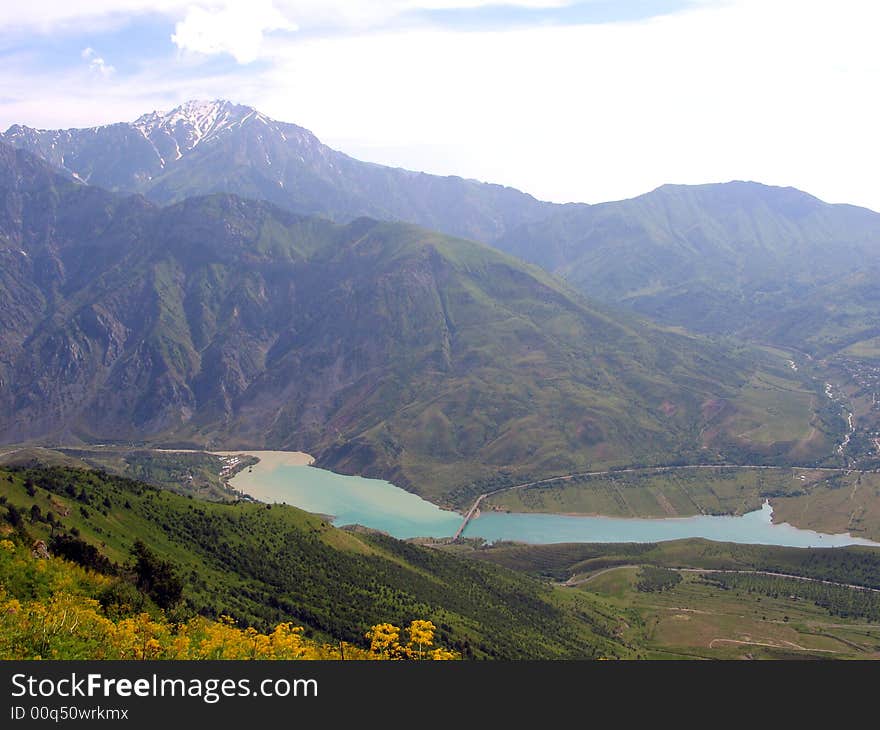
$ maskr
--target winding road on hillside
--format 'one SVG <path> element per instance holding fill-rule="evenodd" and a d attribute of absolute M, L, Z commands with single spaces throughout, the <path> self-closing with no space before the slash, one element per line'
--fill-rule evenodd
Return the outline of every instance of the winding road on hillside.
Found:
<path fill-rule="evenodd" d="M 759 570 L 739 569 L 686 568 L 668 568 L 680 573 L 695 573 L 699 574 L 712 573 L 760 575 L 822 584 L 869 592 L 880 593 L 880 589 L 870 587 L 796 575 L 779 572 Z M 581 578 L 573 577 L 557 585 L 568 587 L 572 587 L 585 584 L 602 575 L 616 570 L 628 568 L 642 568 L 642 564 L 626 564 L 606 568 Z"/>
<path fill-rule="evenodd" d="M 522 489 L 558 481 L 569 481 L 575 478 L 604 476 L 633 473 L 655 472 L 664 472 L 703 469 L 745 469 L 768 470 L 801 469 L 814 471 L 839 472 L 848 473 L 854 470 L 850 468 L 790 466 L 758 465 L 718 464 L 698 464 L 677 466 L 628 468 L 600 471 L 581 472 L 565 475 L 550 477 L 543 479 L 504 487 L 481 494 L 475 500 L 452 539 L 453 543 L 459 539 L 469 523 L 477 512 L 480 504 L 485 498 L 504 492 Z"/>

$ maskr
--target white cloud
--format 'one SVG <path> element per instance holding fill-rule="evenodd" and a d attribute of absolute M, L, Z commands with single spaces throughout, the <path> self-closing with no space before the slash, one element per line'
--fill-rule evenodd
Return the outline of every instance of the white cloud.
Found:
<path fill-rule="evenodd" d="M 258 58 L 265 33 L 278 30 L 293 31 L 298 27 L 286 19 L 274 6 L 272 0 L 250 0 L 246 4 L 229 2 L 223 7 L 211 10 L 200 7 L 190 7 L 183 21 L 177 23 L 172 40 L 180 49 L 205 54 L 229 53 L 240 63 L 250 63 Z"/>
<path fill-rule="evenodd" d="M 491 6 L 505 6 L 523 8 L 549 8 L 564 7 L 573 4 L 579 0 L 279 0 L 278 4 L 291 17 L 296 19 L 304 25 L 309 24 L 345 26 L 351 28 L 370 28 L 379 26 L 405 13 L 422 10 L 437 10 L 472 9 Z"/>
<path fill-rule="evenodd" d="M 420 10 L 462 10 L 497 5 L 499 0 L 208 0 L 198 5 L 188 6 L 183 20 L 177 22 L 172 40 L 181 49 L 204 54 L 230 53 L 240 63 L 250 63 L 259 57 L 265 33 L 277 30 L 296 31 L 298 26 L 293 20 L 306 25 L 349 30 L 374 28 L 382 25 L 405 13 Z M 505 0 L 503 4 L 516 7 L 545 8 L 561 7 L 572 4 L 576 0 Z"/>
<path fill-rule="evenodd" d="M 104 58 L 98 56 L 96 51 L 90 47 L 86 47 L 81 53 L 81 58 L 87 61 L 91 71 L 103 77 L 107 77 L 115 72 L 115 68 L 111 65 L 107 64 Z"/>
<path fill-rule="evenodd" d="M 182 59 L 157 59 L 144 64 L 140 70 L 119 72 L 103 77 L 92 71 L 87 64 L 74 64 L 64 69 L 35 67 L 32 53 L 19 52 L 4 57 L 0 69 L 0 131 L 13 124 L 19 123 L 42 129 L 53 128 L 86 127 L 123 121 L 132 121 L 147 111 L 172 108 L 189 99 L 198 98 L 240 98 L 258 106 L 262 88 L 259 80 L 240 73 L 205 74 L 198 63 Z"/>
<path fill-rule="evenodd" d="M 28 3 L 5 3 L 0 21 L 0 32 L 10 29 L 28 29 L 49 32 L 65 27 L 95 29 L 129 21 L 134 16 L 145 14 L 160 14 L 178 20 L 194 7 L 212 14 L 228 8 L 245 15 L 250 7 L 260 4 L 246 0 L 137 0 L 40 0 Z M 473 8 L 500 4 L 521 7 L 560 7 L 572 4 L 575 0 L 464 0 L 276 0 L 274 7 L 282 16 L 302 25 L 332 23 L 358 27 L 373 26 L 388 20 L 403 12 L 421 9 L 440 9 Z"/>
<path fill-rule="evenodd" d="M 641 22 L 571 27 L 545 27 L 486 33 L 418 31 L 271 45 L 279 61 L 261 101 L 265 112 L 309 127 L 327 142 L 374 161 L 410 166 L 415 159 L 429 172 L 464 175 L 513 185 L 548 199 L 592 202 L 635 195 L 667 182 L 694 183 L 746 178 L 799 187 L 836 202 L 854 202 L 880 209 L 880 193 L 875 183 L 880 155 L 875 139 L 880 117 L 880 100 L 875 93 L 880 76 L 874 29 L 880 26 L 880 6 L 855 0 L 838 0 L 833 7 L 809 0 L 739 0 L 722 7 L 706 7 Z"/>
<path fill-rule="evenodd" d="M 467 33 L 416 30 L 322 38 L 264 36 L 258 53 L 272 66 L 239 67 L 239 74 L 205 77 L 195 57 L 183 54 L 175 61 L 149 63 L 142 72 L 91 81 L 86 70 L 36 72 L 27 59 L 0 67 L 0 87 L 9 101 L 0 105 L 0 122 L 52 126 L 89 125 L 135 118 L 146 110 L 169 107 L 188 98 L 227 98 L 253 105 L 272 116 L 308 127 L 327 143 L 361 158 L 444 174 L 456 174 L 513 185 L 545 199 L 595 202 L 635 195 L 667 182 L 695 183 L 744 178 L 799 187 L 832 202 L 852 202 L 880 210 L 880 190 L 875 181 L 880 159 L 875 130 L 880 126 L 880 57 L 876 52 L 875 29 L 880 26 L 880 5 L 856 0 L 837 0 L 833 6 L 812 0 L 730 0 L 724 4 L 704 3 L 693 10 L 641 22 L 573 27 L 520 28 L 514 31 Z M 317 16 L 319 3 L 276 0 L 274 7 L 290 20 Z M 350 7 L 374 8 L 367 0 L 352 0 Z M 389 0 L 398 11 L 407 0 Z"/>

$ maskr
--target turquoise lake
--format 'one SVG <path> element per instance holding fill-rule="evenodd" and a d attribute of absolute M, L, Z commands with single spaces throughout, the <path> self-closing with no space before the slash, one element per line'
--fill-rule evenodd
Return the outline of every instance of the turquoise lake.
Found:
<path fill-rule="evenodd" d="M 516 513 L 485 512 L 470 522 L 464 533 L 464 537 L 481 537 L 489 541 L 507 540 L 531 543 L 578 542 L 655 542 L 695 537 L 727 542 L 803 547 L 833 547 L 849 545 L 880 545 L 848 534 L 830 535 L 798 529 L 786 523 L 774 525 L 771 520 L 772 510 L 768 502 L 761 509 L 741 516 L 697 516 L 684 518 L 640 519 Z M 338 474 L 308 466 L 265 466 L 261 463 L 236 475 L 229 483 L 236 489 L 264 502 L 286 503 L 308 511 L 332 516 L 334 526 L 359 524 L 382 531 L 401 539 L 416 537 L 451 537 L 464 519 L 459 513 L 444 510 L 386 481 Z"/>
<path fill-rule="evenodd" d="M 879 545 L 870 541 L 848 535 L 829 535 L 796 528 L 787 523 L 772 524 L 772 507 L 766 501 L 761 509 L 739 516 L 698 516 L 683 518 L 643 519 L 575 516 L 549 514 L 485 513 L 467 526 L 464 536 L 480 536 L 491 542 L 499 540 L 517 540 L 532 543 L 575 542 L 658 542 L 685 538 L 698 537 L 724 542 L 801 547 L 835 547 L 849 545 Z"/>
<path fill-rule="evenodd" d="M 309 466 L 277 466 L 267 469 L 258 463 L 250 473 L 246 470 L 236 475 L 229 483 L 232 487 L 261 501 L 286 503 L 311 512 L 334 516 L 333 524 L 337 526 L 357 524 L 383 531 L 402 539 L 409 537 L 444 537 L 453 535 L 464 518 L 456 512 L 443 510 L 421 498 L 397 487 L 386 481 L 353 476 L 346 476 Z"/>

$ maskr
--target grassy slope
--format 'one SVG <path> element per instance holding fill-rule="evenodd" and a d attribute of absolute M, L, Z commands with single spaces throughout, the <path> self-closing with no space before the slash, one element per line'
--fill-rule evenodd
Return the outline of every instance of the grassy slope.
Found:
<path fill-rule="evenodd" d="M 748 350 L 732 350 L 603 313 L 534 268 L 503 265 L 487 250 L 461 241 L 422 236 L 417 245 L 433 247 L 444 261 L 441 330 L 452 333 L 439 354 L 446 363 L 442 381 L 434 371 L 415 379 L 412 402 L 362 434 L 361 444 L 371 453 L 399 453 L 404 484 L 436 498 L 470 480 L 491 478 L 505 472 L 514 480 L 612 465 L 710 459 L 723 450 L 754 461 L 791 449 L 797 437 L 809 431 L 811 395 L 777 356 Z M 318 462 L 346 471 L 363 471 L 363 448 L 349 458 L 347 445 L 322 456 Z M 750 379 L 773 382 L 775 401 L 765 408 Z M 741 432 L 745 424 L 762 432 L 756 441 Z M 410 241 L 393 254 L 412 259 Z M 407 316 L 419 317 L 421 305 L 413 301 Z M 820 439 L 811 452 L 812 457 L 828 446 Z M 786 412 L 780 415 L 777 402 L 785 402 Z"/>
<path fill-rule="evenodd" d="M 819 479 L 793 494 L 780 496 L 772 500 L 774 508 L 774 520 L 788 522 L 802 528 L 831 533 L 847 532 L 876 541 L 880 540 L 880 473 L 852 473 Z"/>
<path fill-rule="evenodd" d="M 766 494 L 775 494 L 789 488 L 800 489 L 800 480 L 794 485 L 790 470 L 774 471 L 718 468 L 710 470 L 651 472 L 578 478 L 572 480 L 505 492 L 487 499 L 483 506 L 518 512 L 540 512 L 601 515 L 627 517 L 671 517 L 701 514 L 740 514 L 759 508 Z"/>
<path fill-rule="evenodd" d="M 746 334 L 760 342 L 774 341 L 824 354 L 878 334 L 876 268 L 870 264 L 880 242 L 880 216 L 872 211 L 845 205 L 828 205 L 801 191 L 740 182 L 692 186 L 667 185 L 634 199 L 554 212 L 546 220 L 521 227 L 501 239 L 497 246 L 560 274 L 584 291 L 602 300 L 621 303 L 658 320 L 689 327 L 697 331 Z"/>
<path fill-rule="evenodd" d="M 681 582 L 667 590 L 646 592 L 637 589 L 641 573 L 638 567 L 621 567 L 603 573 L 571 590 L 604 599 L 611 607 L 630 619 L 620 638 L 639 646 L 644 657 L 658 659 L 692 658 L 725 659 L 753 658 L 762 659 L 859 659 L 880 658 L 880 624 L 870 623 L 863 617 L 842 617 L 831 613 L 807 598 L 789 595 L 803 590 L 806 584 L 795 581 L 776 581 L 779 591 L 768 595 L 739 588 L 725 589 L 706 583 L 700 575 L 685 574 Z"/>
<path fill-rule="evenodd" d="M 8 192 L 17 214 L 7 221 L 29 258 L 22 257 L 0 296 L 31 302 L 11 328 L 28 336 L 25 341 L 5 343 L 0 355 L 0 375 L 9 386 L 0 393 L 0 434 L 4 440 L 100 441 L 304 449 L 339 471 L 384 477 L 439 501 L 480 481 L 506 475 L 517 481 L 617 464 L 699 461 L 719 455 L 745 460 L 790 458 L 806 425 L 802 384 L 777 356 L 684 336 L 601 310 L 540 270 L 485 247 L 411 226 L 360 219 L 347 226 L 293 216 L 267 204 L 224 196 L 193 199 L 163 210 L 64 181 L 35 181 L 36 190 Z M 754 388 L 758 373 L 763 382 L 783 383 L 766 404 Z M 815 458 L 830 446 L 822 437 L 810 442 L 807 456 Z M 30 231 L 64 231 L 64 246 L 39 234 Z M 62 273 L 47 283 L 34 275 L 42 267 Z"/>
<path fill-rule="evenodd" d="M 852 271 L 810 287 L 802 286 L 792 293 L 789 300 L 744 330 L 743 335 L 762 341 L 771 340 L 788 343 L 823 357 L 828 357 L 840 352 L 870 359 L 876 358 L 875 343 L 880 331 L 880 319 L 878 315 L 878 269 L 873 263 L 876 257 L 870 248 L 862 261 L 858 261 Z"/>
<path fill-rule="evenodd" d="M 221 477 L 221 471 L 225 465 L 219 456 L 202 452 L 188 453 L 117 447 L 47 448 L 28 446 L 0 447 L 0 465 L 28 467 L 41 466 L 64 466 L 83 469 L 95 469 L 162 487 L 181 494 L 212 500 L 228 500 L 236 498 Z M 251 462 L 244 460 L 240 469 Z"/>
<path fill-rule="evenodd" d="M 880 549 L 865 547 L 852 547 L 828 549 L 813 549 L 720 543 L 699 539 L 690 539 L 657 543 L 607 545 L 589 544 L 525 545 L 506 543 L 460 553 L 479 560 L 487 561 L 527 573 L 563 581 L 610 567 L 622 565 L 643 564 L 665 567 L 703 568 L 713 570 L 733 569 L 770 571 L 872 587 L 880 589 Z"/>
<path fill-rule="evenodd" d="M 657 544 L 602 545 L 567 544 L 534 546 L 503 544 L 477 549 L 457 547 L 458 554 L 474 559 L 488 561 L 556 582 L 569 581 L 573 584 L 561 589 L 576 595 L 588 595 L 612 615 L 619 616 L 616 637 L 643 659 L 713 658 L 718 659 L 761 658 L 775 659 L 834 658 L 877 658 L 880 654 L 879 594 L 864 595 L 863 591 L 765 576 L 720 574 L 726 584 L 705 582 L 712 570 L 761 570 L 880 588 L 880 550 L 868 548 L 805 549 L 726 544 L 700 540 L 684 540 Z M 705 574 L 681 573 L 681 582 L 665 590 L 641 591 L 642 566 L 705 570 Z"/>
<path fill-rule="evenodd" d="M 251 628 L 233 626 L 225 619 L 216 622 L 197 616 L 168 615 L 147 596 L 139 591 L 127 576 L 100 572 L 60 557 L 36 554 L 19 530 L 0 522 L 0 660 L 31 660 L 256 659 L 260 660 L 339 659 L 344 648 L 345 659 L 374 659 L 379 657 L 353 645 L 323 644 L 301 639 L 301 628 L 282 623 L 269 634 L 260 635 Z"/>
<path fill-rule="evenodd" d="M 28 519 L 33 505 L 39 506 L 42 514 L 52 511 L 68 531 L 74 528 L 113 560 L 124 561 L 134 540 L 141 539 L 162 557 L 177 563 L 185 583 L 185 595 L 190 607 L 213 617 L 225 612 L 248 624 L 265 627 L 282 620 L 293 620 L 324 636 L 360 643 L 368 626 L 385 620 L 400 625 L 416 618 L 430 619 L 438 626 L 443 642 L 469 656 L 521 658 L 580 657 L 628 652 L 611 638 L 615 619 L 594 610 L 588 600 L 574 601 L 526 576 L 380 536 L 358 535 L 335 529 L 319 518 L 294 508 L 256 504 L 224 504 L 199 502 L 122 478 L 68 469 L 0 472 L 0 495 L 27 515 L 26 529 L 36 537 L 48 538 L 49 525 Z M 27 495 L 26 479 L 33 480 L 34 497 Z"/>
<path fill-rule="evenodd" d="M 639 473 L 577 478 L 501 493 L 484 501 L 483 508 L 507 510 L 515 512 L 546 512 L 588 514 L 628 517 L 669 517 L 702 514 L 740 514 L 757 508 L 768 498 L 774 510 L 773 521 L 787 522 L 799 528 L 834 534 L 846 532 L 875 541 L 880 540 L 880 475 L 870 472 L 832 472 L 814 469 L 795 469 L 763 470 L 720 468 L 709 470 L 644 471 Z"/>

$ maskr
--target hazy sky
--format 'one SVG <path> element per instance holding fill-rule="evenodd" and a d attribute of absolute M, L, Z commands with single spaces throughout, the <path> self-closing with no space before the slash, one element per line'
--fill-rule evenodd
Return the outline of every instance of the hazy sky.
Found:
<path fill-rule="evenodd" d="M 307 127 L 326 143 L 359 158 L 442 174 L 455 174 L 515 186 L 545 200 L 594 202 L 631 197 L 668 182 L 693 183 L 746 179 L 801 188 L 832 202 L 850 202 L 880 210 L 880 143 L 880 55 L 877 38 L 880 4 L 872 0 L 598 0 L 575 2 L 560 0 L 352 0 L 6 0 L 0 19 L 0 128 L 19 123 L 45 128 L 87 126 L 132 119 L 147 111 L 170 108 L 189 98 L 225 98 L 257 107 L 270 116 Z"/>

